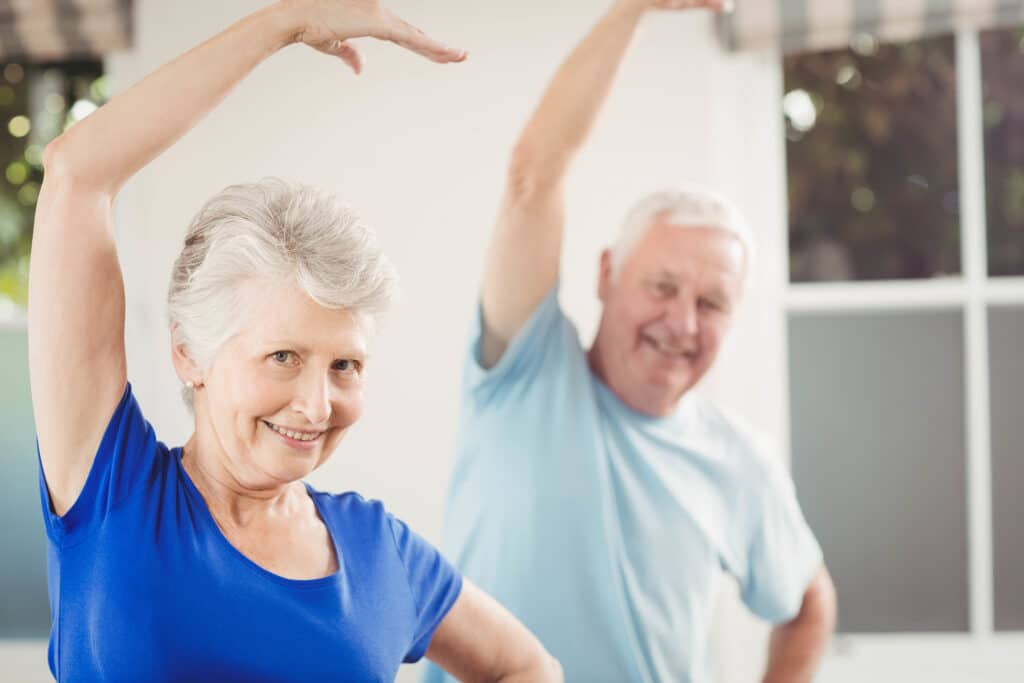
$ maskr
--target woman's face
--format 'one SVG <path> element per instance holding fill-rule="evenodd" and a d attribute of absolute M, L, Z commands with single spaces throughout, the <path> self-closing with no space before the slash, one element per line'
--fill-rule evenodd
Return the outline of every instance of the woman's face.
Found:
<path fill-rule="evenodd" d="M 196 397 L 197 437 L 220 453 L 224 465 L 238 483 L 251 488 L 271 488 L 303 478 L 327 460 L 349 428 L 361 415 L 369 319 L 362 315 L 321 307 L 296 285 L 256 279 L 243 286 L 240 332 L 219 349 Z"/>

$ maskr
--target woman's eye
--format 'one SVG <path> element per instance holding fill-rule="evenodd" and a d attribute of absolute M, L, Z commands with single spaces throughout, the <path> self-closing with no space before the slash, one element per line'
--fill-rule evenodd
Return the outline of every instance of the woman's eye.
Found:
<path fill-rule="evenodd" d="M 292 354 L 288 351 L 277 351 L 270 355 L 274 361 L 280 364 L 287 364 L 291 359 Z"/>

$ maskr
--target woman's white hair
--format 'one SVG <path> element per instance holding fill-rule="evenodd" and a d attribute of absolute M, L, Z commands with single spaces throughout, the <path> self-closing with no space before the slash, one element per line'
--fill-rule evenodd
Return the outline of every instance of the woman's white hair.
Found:
<path fill-rule="evenodd" d="M 634 247 L 652 226 L 659 221 L 681 228 L 712 228 L 724 231 L 737 237 L 744 246 L 748 275 L 754 258 L 754 243 L 752 233 L 746 221 L 736 206 L 721 195 L 701 186 L 687 186 L 678 190 L 655 192 L 638 201 L 628 212 L 621 231 L 611 248 L 612 272 L 616 275 Z"/>
<path fill-rule="evenodd" d="M 184 246 L 174 265 L 168 295 L 168 309 L 174 345 L 183 345 L 195 363 L 207 369 L 221 346 L 239 332 L 240 287 L 254 278 L 296 282 L 315 302 L 327 308 L 348 310 L 376 319 L 383 315 L 397 296 L 397 275 L 380 248 L 373 232 L 352 209 L 325 191 L 268 177 L 257 182 L 229 186 L 210 199 L 194 218 L 185 237 Z M 192 406 L 192 391 L 187 388 L 182 393 L 188 407 Z"/>

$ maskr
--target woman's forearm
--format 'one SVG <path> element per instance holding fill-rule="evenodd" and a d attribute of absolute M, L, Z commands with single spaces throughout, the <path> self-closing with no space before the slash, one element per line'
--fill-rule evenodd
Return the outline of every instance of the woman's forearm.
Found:
<path fill-rule="evenodd" d="M 234 86 L 264 59 L 295 40 L 301 29 L 297 16 L 288 5 L 275 4 L 250 15 L 159 69 L 115 98 L 55 140 L 47 150 L 47 171 L 56 170 L 96 190 L 115 194 L 126 181 L 180 138 L 221 101 Z"/>

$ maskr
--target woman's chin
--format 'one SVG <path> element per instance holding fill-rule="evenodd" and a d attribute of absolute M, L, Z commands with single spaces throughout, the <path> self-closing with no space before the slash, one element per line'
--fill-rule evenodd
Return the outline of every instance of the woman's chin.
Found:
<path fill-rule="evenodd" d="M 302 459 L 293 457 L 283 458 L 278 455 L 263 459 L 263 465 L 260 469 L 274 484 L 291 483 L 302 480 L 313 472 L 321 462 L 312 458 Z"/>

